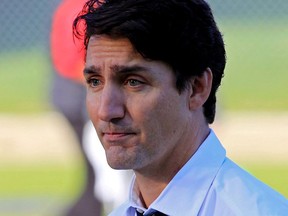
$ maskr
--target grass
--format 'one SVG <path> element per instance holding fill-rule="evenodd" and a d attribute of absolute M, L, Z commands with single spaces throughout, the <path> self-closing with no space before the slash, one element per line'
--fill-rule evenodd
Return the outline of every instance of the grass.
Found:
<path fill-rule="evenodd" d="M 78 192 L 80 183 L 82 182 L 81 176 L 83 175 L 82 167 L 78 163 L 64 166 L 60 164 L 48 163 L 50 164 L 28 165 L 7 165 L 3 167 L 0 167 L 0 191 L 1 197 L 16 197 L 39 196 L 58 196 L 66 199 L 75 195 Z"/>
<path fill-rule="evenodd" d="M 249 110 L 284 111 L 288 109 L 288 97 L 287 93 L 288 89 L 287 85 L 288 77 L 287 69 L 288 67 L 288 52 L 286 48 L 288 45 L 288 29 L 284 27 L 287 23 L 274 23 L 265 25 L 257 24 L 253 22 L 243 24 L 234 22 L 232 23 L 222 23 L 221 29 L 223 29 L 227 52 L 227 65 L 223 82 L 223 86 L 220 90 L 221 99 L 225 108 L 229 110 Z"/>
<path fill-rule="evenodd" d="M 47 215 L 55 216 L 60 215 L 80 192 L 83 181 L 83 168 L 78 163 L 64 166 L 60 164 L 48 163 L 50 164 L 24 165 L 8 165 L 0 167 L 0 216 L 28 215 L 31 216 Z"/>
<path fill-rule="evenodd" d="M 287 185 L 288 179 L 288 171 L 287 173 L 288 168 L 288 164 L 269 164 L 249 163 L 245 163 L 241 165 L 243 168 L 268 185 L 283 195 L 287 198 L 288 198 L 288 189 Z"/>
<path fill-rule="evenodd" d="M 0 84 L 1 88 L 0 95 L 1 100 L 0 103 L 0 112 L 21 113 L 43 112 L 49 108 L 49 95 L 48 91 L 50 82 L 51 73 L 48 57 L 42 50 L 36 48 L 34 49 L 0 54 Z"/>

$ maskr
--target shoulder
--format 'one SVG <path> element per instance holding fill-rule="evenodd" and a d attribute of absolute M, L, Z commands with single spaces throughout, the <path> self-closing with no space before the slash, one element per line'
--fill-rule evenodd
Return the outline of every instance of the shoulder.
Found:
<path fill-rule="evenodd" d="M 257 216 L 264 215 L 286 215 L 288 211 L 288 202 L 286 198 L 247 172 L 230 160 L 226 159 L 215 178 L 204 203 L 204 206 L 214 206 L 214 212 L 220 211 L 222 216 L 224 212 L 229 213 L 224 215 L 253 215 Z"/>

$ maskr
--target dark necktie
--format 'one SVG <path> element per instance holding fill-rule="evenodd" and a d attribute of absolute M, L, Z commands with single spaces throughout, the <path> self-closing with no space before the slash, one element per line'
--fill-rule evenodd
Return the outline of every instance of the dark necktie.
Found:
<path fill-rule="evenodd" d="M 153 211 L 155 212 L 150 213 L 147 215 L 144 216 L 167 216 L 167 215 L 158 211 Z M 137 216 L 142 216 L 145 214 L 138 212 L 140 211 L 136 210 Z"/>

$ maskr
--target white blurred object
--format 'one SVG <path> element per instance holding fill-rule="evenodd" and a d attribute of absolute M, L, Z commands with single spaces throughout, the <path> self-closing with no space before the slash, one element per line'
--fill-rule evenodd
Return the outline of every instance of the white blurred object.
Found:
<path fill-rule="evenodd" d="M 86 125 L 84 129 L 83 142 L 85 152 L 93 167 L 96 176 L 96 180 L 95 184 L 94 189 L 95 196 L 99 198 L 103 202 L 105 211 L 109 212 L 127 200 L 130 182 L 132 171 L 122 170 L 115 170 L 110 167 L 107 162 L 105 152 L 93 126 L 90 120 Z"/>

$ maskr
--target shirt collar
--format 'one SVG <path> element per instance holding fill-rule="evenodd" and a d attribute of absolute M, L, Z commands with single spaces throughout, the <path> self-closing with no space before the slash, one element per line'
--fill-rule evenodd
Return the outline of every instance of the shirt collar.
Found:
<path fill-rule="evenodd" d="M 179 210 L 185 209 L 185 215 L 197 215 L 212 183 L 218 171 L 226 157 L 226 152 L 212 129 L 208 136 L 188 162 L 180 170 L 166 187 L 155 201 L 149 206 L 148 212 L 155 210 L 157 210 L 168 215 L 179 215 Z M 141 202 L 139 196 L 139 191 L 135 183 L 135 175 L 131 183 L 129 199 L 129 207 L 141 209 L 145 211 L 146 209 L 141 206 Z"/>

